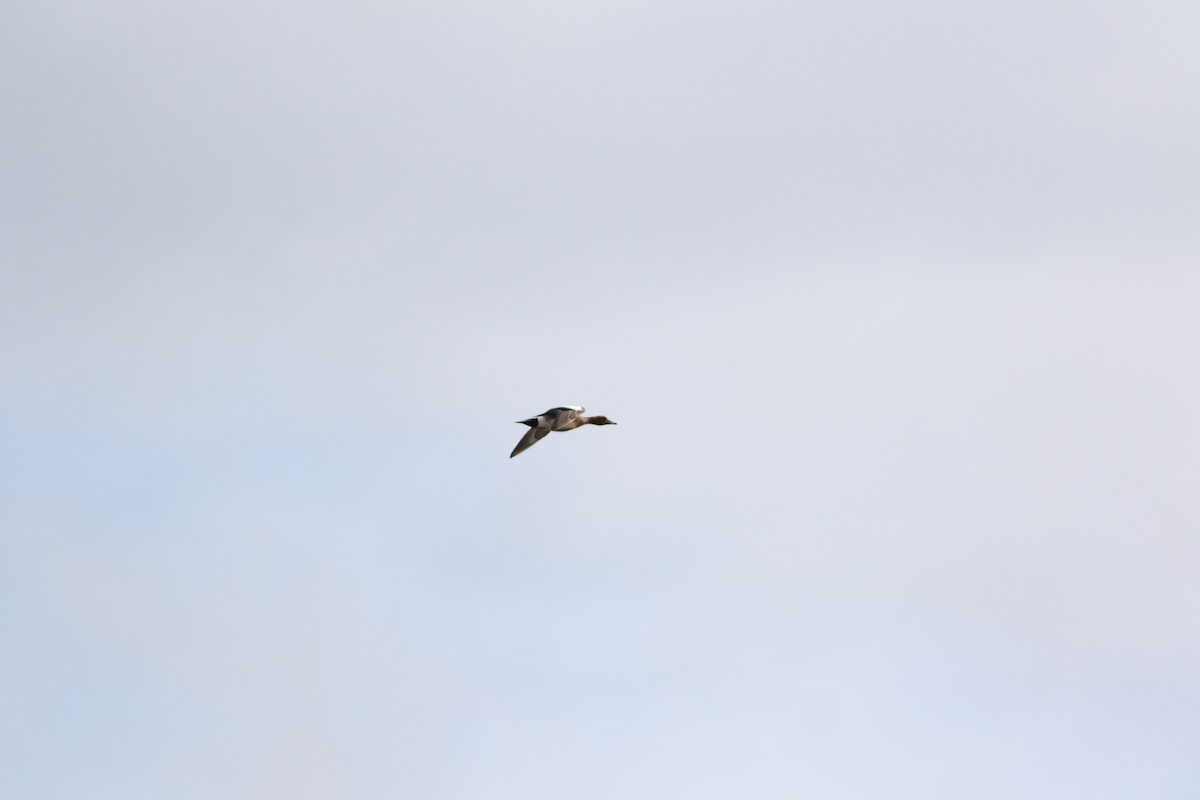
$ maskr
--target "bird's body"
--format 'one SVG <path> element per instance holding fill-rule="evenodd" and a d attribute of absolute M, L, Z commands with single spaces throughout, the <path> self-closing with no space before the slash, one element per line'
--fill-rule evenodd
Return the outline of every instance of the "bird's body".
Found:
<path fill-rule="evenodd" d="M 510 455 L 511 458 L 527 449 L 553 431 L 569 431 L 587 424 L 600 425 L 617 424 L 603 416 L 587 417 L 583 415 L 585 408 L 578 406 L 554 407 L 537 416 L 517 422 L 531 427 L 518 443 Z"/>

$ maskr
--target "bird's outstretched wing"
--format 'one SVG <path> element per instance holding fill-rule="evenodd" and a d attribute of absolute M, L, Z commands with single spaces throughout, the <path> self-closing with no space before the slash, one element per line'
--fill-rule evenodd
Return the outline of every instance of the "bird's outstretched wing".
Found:
<path fill-rule="evenodd" d="M 510 455 L 511 458 L 533 446 L 537 442 L 546 436 L 550 431 L 550 427 L 534 426 L 528 430 L 518 443 Z"/>

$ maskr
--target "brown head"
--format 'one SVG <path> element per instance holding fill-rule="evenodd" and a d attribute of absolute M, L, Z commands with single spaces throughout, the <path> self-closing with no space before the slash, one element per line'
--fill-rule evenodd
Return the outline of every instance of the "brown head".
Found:
<path fill-rule="evenodd" d="M 600 425 L 618 424 L 605 416 L 592 416 L 587 419 L 587 424 Z"/>

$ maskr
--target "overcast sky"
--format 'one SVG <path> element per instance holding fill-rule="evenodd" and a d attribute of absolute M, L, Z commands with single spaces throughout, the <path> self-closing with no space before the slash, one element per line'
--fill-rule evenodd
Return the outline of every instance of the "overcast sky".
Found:
<path fill-rule="evenodd" d="M 1200 309 L 1200 7 L 1191 2 L 506 2 L 16 2 L 0 12 L 0 777 L 4 798 L 109 798 L 474 798 L 1192 799 L 1200 795 Z M 579 404 L 620 424 L 554 435 L 510 462 L 521 419 L 561 404 Z"/>

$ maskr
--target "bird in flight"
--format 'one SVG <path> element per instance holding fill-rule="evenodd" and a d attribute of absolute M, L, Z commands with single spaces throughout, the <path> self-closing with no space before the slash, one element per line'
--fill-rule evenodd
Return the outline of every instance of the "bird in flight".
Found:
<path fill-rule="evenodd" d="M 510 455 L 511 458 L 528 449 L 552 431 L 569 431 L 587 424 L 598 425 L 618 424 L 603 416 L 588 417 L 583 415 L 585 408 L 578 406 L 554 407 L 539 415 L 516 423 L 526 425 L 530 428 L 520 440 Z"/>

